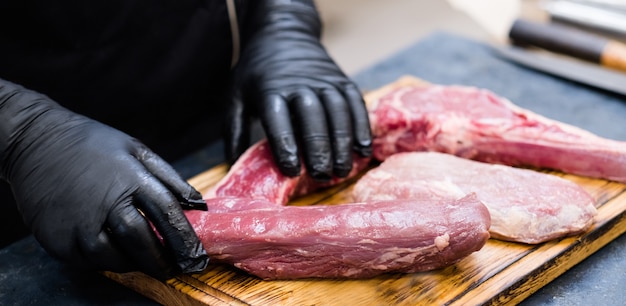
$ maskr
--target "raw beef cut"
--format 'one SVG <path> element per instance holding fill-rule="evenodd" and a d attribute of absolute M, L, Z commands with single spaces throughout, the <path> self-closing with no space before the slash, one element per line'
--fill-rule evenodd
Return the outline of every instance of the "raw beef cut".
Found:
<path fill-rule="evenodd" d="M 282 174 L 275 165 L 271 155 L 271 151 L 266 142 L 262 141 L 249 148 L 237 161 L 231 168 L 225 177 L 218 182 L 213 188 L 204 194 L 205 199 L 220 197 L 237 197 L 259 199 L 263 199 L 276 205 L 285 205 L 291 197 L 307 194 L 317 189 L 338 184 L 346 179 L 332 178 L 331 182 L 321 183 L 313 180 L 303 172 L 297 177 L 288 177 Z M 351 178 L 368 166 L 370 159 L 356 156 L 353 159 L 353 167 L 347 178 Z M 243 202 L 239 205 L 248 205 Z"/>
<path fill-rule="evenodd" d="M 416 198 L 409 200 L 378 201 L 337 205 L 299 206 L 282 206 L 260 200 L 222 197 L 207 200 L 210 212 L 188 211 L 187 216 L 201 239 L 212 261 L 230 264 L 264 279 L 291 279 L 315 277 L 330 278 L 364 278 L 390 272 L 406 273 L 437 269 L 454 263 L 482 247 L 488 239 L 489 212 L 473 193 L 460 199 L 444 199 Z M 262 208 L 247 208 L 251 203 Z M 231 207 L 244 208 L 239 210 Z"/>
<path fill-rule="evenodd" d="M 586 230 L 592 225 L 596 210 L 593 198 L 579 185 L 559 177 L 530 170 L 490 164 L 464 159 L 448 154 L 432 152 L 411 152 L 392 155 L 376 168 L 369 171 L 357 182 L 353 190 L 354 201 L 364 202 L 431 197 L 435 199 L 455 198 L 474 192 L 487 207 L 491 215 L 490 235 L 498 239 L 529 243 L 538 243 L 568 235 L 578 234 Z"/>
<path fill-rule="evenodd" d="M 573 174 L 626 182 L 626 143 L 602 138 L 579 128 L 546 118 L 516 106 L 506 99 L 498 96 L 488 90 L 471 87 L 434 85 L 422 83 L 407 78 L 387 88 L 380 96 L 369 100 L 368 110 L 374 137 L 374 154 L 376 159 L 382 160 L 397 152 L 430 151 L 445 152 L 469 159 L 515 166 L 529 166 L 554 169 Z"/>
<path fill-rule="evenodd" d="M 200 238 L 213 262 L 228 263 L 264 279 L 289 279 L 313 277 L 326 278 L 363 278 L 390 272 L 406 273 L 436 269 L 452 264 L 481 248 L 489 238 L 490 217 L 487 208 L 473 194 L 433 201 L 429 198 L 313 206 L 284 206 L 291 197 L 339 182 L 339 178 L 327 184 L 316 183 L 304 174 L 295 178 L 283 176 L 274 164 L 267 141 L 261 141 L 246 151 L 221 181 L 205 194 L 208 211 L 185 211 L 186 215 Z M 355 158 L 351 177 L 367 165 L 368 159 Z"/>

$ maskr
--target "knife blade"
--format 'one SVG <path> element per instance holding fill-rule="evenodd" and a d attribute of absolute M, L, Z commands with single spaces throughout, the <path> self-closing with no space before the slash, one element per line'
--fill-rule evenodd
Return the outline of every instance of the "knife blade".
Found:
<path fill-rule="evenodd" d="M 531 52 L 523 48 L 512 46 L 505 47 L 499 46 L 494 46 L 493 48 L 496 54 L 502 58 L 524 66 L 572 81 L 614 93 L 626 97 L 626 74 L 617 71 L 613 71 L 594 64 L 589 64 L 585 62 L 561 58 L 556 56 Z"/>
<path fill-rule="evenodd" d="M 543 8 L 550 14 L 551 18 L 581 25 L 619 35 L 621 37 L 626 37 L 626 1 L 619 4 L 605 4 L 592 1 L 570 1 L 560 0 L 558 1 L 551 1 L 544 4 Z"/>

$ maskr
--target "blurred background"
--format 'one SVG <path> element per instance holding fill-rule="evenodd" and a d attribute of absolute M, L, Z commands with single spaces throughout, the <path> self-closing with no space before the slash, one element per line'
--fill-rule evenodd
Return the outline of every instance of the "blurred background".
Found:
<path fill-rule="evenodd" d="M 324 23 L 323 42 L 333 57 L 347 73 L 351 75 L 388 56 L 414 43 L 418 40 L 436 31 L 446 31 L 481 40 L 494 42 L 496 41 L 478 22 L 463 11 L 455 8 L 450 4 L 455 1 L 435 0 L 315 0 Z M 519 1 L 520 7 L 520 16 L 535 20 L 543 20 L 548 17 L 540 7 L 540 0 L 523 0 Z M 492 14 L 498 14 L 497 7 Z"/>
<path fill-rule="evenodd" d="M 552 16 L 545 10 L 545 5 L 564 2 L 603 5 L 614 11 L 626 8 L 626 0 L 599 0 L 591 1 L 505 0 L 394 0 L 390 1 L 380 0 L 316 0 L 324 24 L 323 41 L 331 54 L 347 73 L 351 75 L 411 45 L 420 39 L 436 31 L 446 31 L 462 35 L 467 37 L 494 43 L 504 42 L 496 38 L 489 27 L 482 24 L 480 19 L 495 19 L 502 18 L 503 6 L 518 5 L 518 17 L 539 22 L 549 22 Z M 482 17 L 470 16 L 466 10 L 458 7 L 458 3 L 468 3 L 468 5 L 476 5 L 482 1 L 485 5 L 481 9 Z"/>

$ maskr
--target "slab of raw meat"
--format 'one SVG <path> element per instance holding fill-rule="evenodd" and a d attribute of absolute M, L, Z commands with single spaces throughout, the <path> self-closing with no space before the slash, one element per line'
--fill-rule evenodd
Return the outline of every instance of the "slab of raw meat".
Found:
<path fill-rule="evenodd" d="M 448 153 L 474 160 L 517 166 L 529 166 L 554 169 L 573 174 L 626 182 L 626 143 L 602 138 L 579 128 L 549 119 L 516 106 L 506 99 L 486 90 L 472 87 L 432 85 L 411 81 L 403 81 L 392 87 L 383 95 L 369 101 L 368 109 L 374 137 L 374 155 L 380 161 L 395 153 L 411 151 L 435 151 Z"/>
<path fill-rule="evenodd" d="M 593 198 L 579 185 L 559 177 L 530 170 L 473 161 L 447 154 L 432 152 L 411 152 L 392 155 L 376 168 L 369 171 L 357 182 L 353 190 L 353 197 L 355 201 L 363 202 L 430 197 L 434 199 L 457 198 L 462 195 L 473 193 L 486 205 L 491 215 L 490 235 L 497 239 L 528 243 L 539 243 L 563 236 L 577 234 L 585 231 L 592 225 L 596 210 Z"/>
<path fill-rule="evenodd" d="M 300 206 L 284 206 L 258 199 L 234 198 L 225 197 L 208 199 L 209 212 L 187 211 L 187 216 L 201 239 L 212 261 L 231 264 L 263 279 L 290 279 L 316 277 L 329 278 L 363 278 L 391 272 L 408 273 L 435 269 L 450 265 L 479 249 L 488 241 L 489 212 L 473 193 L 459 199 L 445 199 L 415 198 L 408 200 L 374 201 L 369 203 L 354 203 L 338 205 Z"/>

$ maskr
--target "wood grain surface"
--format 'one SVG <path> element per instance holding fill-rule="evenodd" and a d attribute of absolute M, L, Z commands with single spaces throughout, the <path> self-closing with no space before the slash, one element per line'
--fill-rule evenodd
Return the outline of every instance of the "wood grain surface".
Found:
<path fill-rule="evenodd" d="M 104 272 L 106 276 L 164 305 L 478 305 L 482 304 L 493 305 L 513 304 L 521 301 L 626 231 L 626 185 L 610 181 L 580 177 L 552 171 L 543 171 L 578 183 L 601 204 L 593 227 L 581 235 L 559 239 L 537 245 L 527 245 L 490 239 L 484 247 L 452 266 L 434 271 L 410 274 L 389 274 L 369 279 L 354 280 L 326 279 L 311 279 L 280 281 L 265 281 L 229 266 L 212 264 L 201 274 L 181 275 L 162 283 L 141 273 L 130 273 L 120 274 Z M 336 204 L 350 202 L 350 192 L 356 178 L 340 185 L 293 200 L 290 205 Z M 191 179 L 190 183 L 203 193 L 226 174 L 227 166 L 220 165 Z M 366 100 L 378 96 L 381 91 L 398 84 L 391 84 L 385 88 L 367 95 Z"/>

